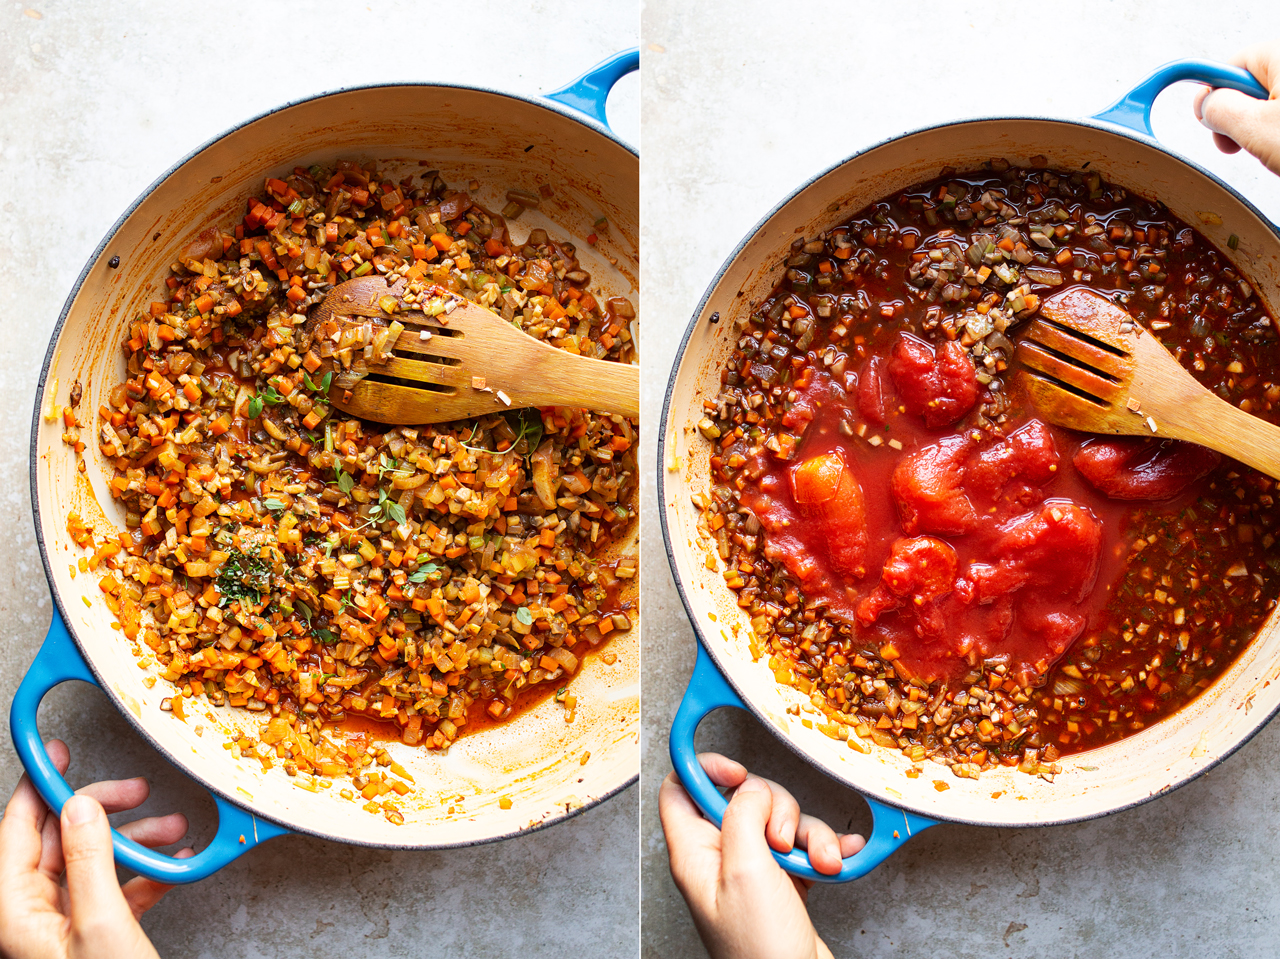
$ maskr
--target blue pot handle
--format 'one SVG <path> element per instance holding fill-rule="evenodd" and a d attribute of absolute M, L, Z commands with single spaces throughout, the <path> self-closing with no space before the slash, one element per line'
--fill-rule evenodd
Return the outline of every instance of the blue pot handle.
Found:
<path fill-rule="evenodd" d="M 1247 70 L 1217 62 L 1192 59 L 1186 59 L 1171 62 L 1161 66 L 1107 109 L 1094 115 L 1094 119 L 1110 122 L 1154 138 L 1150 120 L 1152 104 L 1159 93 L 1173 83 L 1184 80 L 1194 80 L 1219 88 L 1229 88 L 1260 99 L 1268 99 L 1269 93 Z"/>
<path fill-rule="evenodd" d="M 619 53 L 597 65 L 561 89 L 545 94 L 546 98 L 580 111 L 609 129 L 605 108 L 609 92 L 621 77 L 639 69 L 639 48 L 635 47 Z"/>
<path fill-rule="evenodd" d="M 70 679 L 98 684 L 68 632 L 59 611 L 55 608 L 48 635 L 16 693 L 10 711 L 10 733 L 21 761 L 36 788 L 50 808 L 58 812 L 74 792 L 52 762 L 37 729 L 37 713 L 41 700 L 50 689 Z M 147 848 L 112 830 L 116 862 L 145 877 L 168 884 L 192 883 L 210 875 L 265 840 L 290 832 L 282 826 L 262 820 L 219 796 L 212 795 L 218 812 L 218 830 L 211 844 L 191 858 L 177 859 Z"/>
<path fill-rule="evenodd" d="M 729 706 L 745 710 L 746 706 L 720 673 L 700 642 L 694 671 L 672 726 L 669 743 L 670 753 L 674 768 L 696 805 L 711 821 L 720 827 L 728 803 L 701 767 L 694 745 L 694 734 L 701 721 L 714 709 Z M 878 866 L 910 837 L 933 825 L 935 821 L 883 804 L 864 796 L 873 814 L 873 829 L 863 850 L 844 860 L 840 872 L 834 875 L 819 873 L 810 864 L 807 854 L 797 848 L 786 854 L 772 851 L 774 858 L 783 869 L 794 876 L 821 882 L 843 882 L 862 877 Z"/>

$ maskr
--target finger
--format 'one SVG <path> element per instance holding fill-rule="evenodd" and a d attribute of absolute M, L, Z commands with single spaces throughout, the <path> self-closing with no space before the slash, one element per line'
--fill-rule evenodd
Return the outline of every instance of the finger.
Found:
<path fill-rule="evenodd" d="M 802 818 L 798 802 L 791 793 L 779 784 L 771 780 L 763 779 L 770 787 L 773 802 L 770 817 L 765 829 L 766 839 L 773 848 L 784 853 L 789 852 L 794 847 L 797 827 Z"/>
<path fill-rule="evenodd" d="M 45 820 L 41 833 L 41 849 L 38 867 L 39 871 L 52 881 L 58 882 L 65 867 L 63 856 L 60 822 L 58 817 L 49 814 Z"/>
<path fill-rule="evenodd" d="M 1213 132 L 1212 137 L 1216 147 L 1222 152 L 1229 155 L 1239 152 L 1242 147 L 1229 137 L 1221 133 Z M 1193 111 L 1196 119 L 1205 125 L 1203 114 L 1203 103 L 1214 88 L 1207 86 L 1200 86 L 1193 100 Z"/>
<path fill-rule="evenodd" d="M 0 876 L 23 875 L 38 867 L 44 847 L 43 834 L 50 809 L 39 795 L 28 775 L 23 774 L 0 820 Z M 69 751 L 64 743 L 57 739 L 46 742 L 45 747 L 58 773 L 65 773 L 70 761 Z"/>
<path fill-rule="evenodd" d="M 759 875 L 762 870 L 777 869 L 765 838 L 765 829 L 772 809 L 773 797 L 767 782 L 756 777 L 748 777 L 737 790 L 726 809 L 721 828 L 722 877 L 728 882 Z"/>
<path fill-rule="evenodd" d="M 720 835 L 714 824 L 705 819 L 674 773 L 667 775 L 660 787 L 658 801 L 660 819 L 667 842 L 670 869 L 676 885 L 691 905 L 704 906 L 708 896 L 714 896 L 714 885 L 720 873 Z"/>
<path fill-rule="evenodd" d="M 122 892 L 135 918 L 140 919 L 146 912 L 157 904 L 165 895 L 175 887 L 171 884 L 160 883 L 142 876 L 137 876 L 127 882 L 122 888 Z M 189 858 L 194 855 L 194 849 L 186 848 L 177 852 L 173 858 L 180 859 Z"/>
<path fill-rule="evenodd" d="M 180 813 L 173 813 L 160 817 L 150 817 L 130 822 L 119 827 L 119 832 L 128 838 L 149 848 L 163 846 L 178 842 L 186 834 L 188 827 L 187 817 Z"/>
<path fill-rule="evenodd" d="M 1199 85 L 1197 91 L 1194 96 L 1192 104 L 1194 117 L 1199 121 L 1203 122 L 1203 115 L 1202 106 L 1204 100 L 1213 88 L 1207 85 Z"/>
<path fill-rule="evenodd" d="M 712 752 L 698 753 L 698 761 L 711 780 L 719 787 L 738 787 L 747 777 L 748 773 L 746 768 L 741 764 L 720 754 Z"/>
<path fill-rule="evenodd" d="M 807 850 L 811 865 L 819 872 L 830 875 L 839 872 L 841 867 L 841 847 L 834 830 L 823 821 L 808 815 L 801 815 L 795 844 Z"/>
<path fill-rule="evenodd" d="M 1229 137 L 1215 131 L 1212 135 L 1215 145 L 1221 152 L 1230 155 L 1240 152 L 1241 146 Z"/>
<path fill-rule="evenodd" d="M 1249 47 L 1233 56 L 1230 61 L 1233 65 L 1245 68 L 1269 91 L 1275 92 L 1280 85 L 1280 43 L 1273 41 Z"/>
<path fill-rule="evenodd" d="M 674 851 L 708 846 L 718 847 L 718 831 L 714 824 L 705 819 L 688 793 L 680 783 L 675 773 L 671 773 L 664 780 L 659 790 L 658 805 L 661 824 L 667 839 L 669 850 Z"/>
<path fill-rule="evenodd" d="M 1234 90 L 1220 88 L 1210 92 L 1201 102 L 1202 123 L 1216 133 L 1224 135 L 1268 165 L 1277 151 L 1276 127 L 1280 120 L 1280 101 L 1259 100 Z"/>
<path fill-rule="evenodd" d="M 102 781 L 90 784 L 76 791 L 79 795 L 87 795 L 97 800 L 109 814 L 133 809 L 145 802 L 149 794 L 149 784 L 144 777 L 136 777 L 131 779 Z"/>
<path fill-rule="evenodd" d="M 65 804 L 61 816 L 62 841 L 66 863 L 66 879 L 72 934 L 87 941 L 92 937 L 100 937 L 105 930 L 123 931 L 128 929 L 131 913 L 118 884 L 113 857 L 111 832 L 103 807 L 89 796 L 75 795 Z"/>
<path fill-rule="evenodd" d="M 847 858 L 856 854 L 862 850 L 866 844 L 866 840 L 860 834 L 842 834 L 839 836 L 840 854 L 842 858 Z"/>
<path fill-rule="evenodd" d="M 140 777 L 127 780 L 105 781 L 90 784 L 77 790 L 76 795 L 88 795 L 102 805 L 107 813 L 119 812 L 134 808 L 144 802 L 149 792 L 149 786 L 145 779 Z M 42 833 L 42 850 L 38 869 L 50 878 L 57 880 L 64 868 L 64 856 L 58 820 L 49 816 Z"/>

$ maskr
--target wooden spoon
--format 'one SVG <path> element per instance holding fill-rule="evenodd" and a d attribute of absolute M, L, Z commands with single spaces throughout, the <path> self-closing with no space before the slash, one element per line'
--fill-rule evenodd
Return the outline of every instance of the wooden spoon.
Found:
<path fill-rule="evenodd" d="M 639 415 L 639 370 L 633 365 L 579 356 L 541 342 L 485 308 L 438 286 L 412 294 L 404 279 L 389 287 L 381 275 L 351 279 L 336 286 L 312 313 L 305 328 L 324 361 L 322 370 L 334 373 L 329 401 L 350 414 L 389 424 L 415 425 L 455 420 L 525 407 L 568 406 L 632 417 Z M 332 344 L 333 356 L 325 357 L 324 342 Z"/>
<path fill-rule="evenodd" d="M 1087 432 L 1152 436 L 1189 441 L 1215 450 L 1280 480 L 1280 428 L 1238 409 L 1200 384 L 1155 338 L 1122 309 L 1092 289 L 1076 288 L 1045 299 L 1038 319 L 1025 330 L 1014 355 L 1030 399 L 1042 416 L 1055 424 Z"/>

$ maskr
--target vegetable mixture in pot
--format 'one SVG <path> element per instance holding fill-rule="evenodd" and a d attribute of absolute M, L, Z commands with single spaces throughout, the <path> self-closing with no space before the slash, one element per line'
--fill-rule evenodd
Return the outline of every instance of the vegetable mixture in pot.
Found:
<path fill-rule="evenodd" d="M 485 305 L 539 340 L 585 356 L 635 363 L 635 309 L 626 298 L 599 299 L 570 245 L 538 229 L 516 244 L 506 223 L 554 192 L 511 191 L 502 216 L 485 211 L 466 190 L 450 189 L 434 169 L 393 182 L 372 165 L 341 160 L 334 169 L 296 168 L 284 179 L 269 178 L 240 223 L 206 230 L 173 264 L 164 295 L 129 325 L 125 350 L 128 376 L 87 416 L 73 388 L 64 440 L 83 450 L 78 423 L 95 432 L 112 471 L 108 488 L 126 511 L 126 531 L 101 537 L 80 570 L 95 570 L 125 638 L 176 687 L 162 705 L 182 717 L 193 699 L 261 712 L 262 732 L 236 741 L 242 753 L 308 779 L 352 772 L 370 803 L 407 784 L 359 770 L 375 760 L 396 770 L 378 737 L 443 749 L 466 731 L 509 718 L 526 705 L 554 694 L 571 722 L 576 704 L 569 681 L 589 653 L 612 665 L 616 655 L 601 647 L 613 633 L 631 629 L 636 556 L 610 547 L 630 540 L 636 517 L 635 421 L 578 409 L 528 409 L 422 428 L 386 427 L 346 417 L 329 402 L 342 387 L 320 371 L 334 344 L 304 332 L 307 315 L 336 283 L 372 272 L 407 281 L 410 296 L 437 286 Z M 67 524 L 80 546 L 95 546 L 94 532 L 74 513 Z"/>
<path fill-rule="evenodd" d="M 1263 624 L 1280 591 L 1280 558 L 1275 549 L 1274 482 L 1200 447 L 1158 440 L 1094 438 L 1042 422 L 1014 385 L 1010 365 L 1017 328 L 1059 289 L 1088 285 L 1119 302 L 1204 384 L 1248 412 L 1280 422 L 1280 349 L 1274 324 L 1246 279 L 1196 232 L 1169 212 L 1088 172 L 1017 168 L 999 158 L 968 175 L 945 169 L 939 179 L 903 190 L 817 237 L 795 241 L 782 280 L 739 329 L 719 395 L 705 400 L 699 431 L 713 444 L 711 489 L 695 498 L 717 567 L 752 621 L 751 652 L 827 715 L 823 731 L 865 753 L 872 743 L 947 764 L 961 777 L 1001 764 L 1052 778 L 1058 757 L 1130 736 L 1184 706 L 1221 675 Z"/>

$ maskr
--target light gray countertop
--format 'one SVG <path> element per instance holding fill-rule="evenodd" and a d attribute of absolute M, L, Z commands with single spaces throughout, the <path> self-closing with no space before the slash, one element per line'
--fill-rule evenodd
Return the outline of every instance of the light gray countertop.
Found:
<path fill-rule="evenodd" d="M 344 86 L 399 80 L 432 80 L 489 86 L 529 95 L 552 91 L 611 54 L 636 43 L 639 10 L 632 4 L 475 0 L 466 4 L 229 2 L 213 3 L 24 1 L 0 9 L 0 303 L 0 449 L 0 526 L 5 532 L 0 570 L 0 704 L 7 705 L 47 629 L 52 607 L 34 539 L 28 491 L 27 454 L 32 398 L 49 333 L 85 259 L 128 204 L 175 161 L 229 127 L 288 100 Z M 273 840 L 204 882 L 175 891 L 143 921 L 161 955 L 214 957 L 403 955 L 462 956 L 634 955 L 638 933 L 638 862 L 635 831 L 640 791 L 635 788 L 554 828 L 497 844 L 440 853 L 392 852 L 295 837 Z M 52 692 L 42 712 L 42 731 L 67 740 L 73 752 L 72 784 L 144 773 L 155 785 L 145 811 L 187 810 L 197 846 L 209 838 L 214 820 L 213 803 L 140 740 L 102 694 L 79 683 Z M 631 142 L 638 141 L 639 81 L 634 75 L 621 81 L 609 105 L 616 131 Z M 6 801 L 21 772 L 7 735 L 0 738 L 0 792 Z"/>
<path fill-rule="evenodd" d="M 812 175 L 874 141 L 935 122 L 985 114 L 1071 117 L 1097 113 L 1158 64 L 1180 57 L 1226 58 L 1249 43 L 1280 35 L 1280 8 L 1273 4 L 1176 0 L 1160 3 L 1080 1 L 1056 5 L 961 3 L 780 4 L 747 0 L 713 10 L 675 0 L 646 0 L 642 17 L 644 162 L 642 166 L 646 477 L 648 501 L 656 511 L 654 453 L 663 393 L 678 341 L 709 280 L 735 245 L 774 204 Z M 1280 728 L 1274 724 L 1210 774 L 1160 800 L 1102 820 L 1061 827 L 1017 830 L 941 825 L 912 840 L 870 876 L 850 885 L 817 887 L 809 900 L 816 925 L 837 956 L 1059 957 L 1275 956 L 1277 814 L 1280 810 Z M 694 662 L 692 634 L 670 578 L 656 520 L 644 537 L 645 725 L 642 808 L 643 956 L 664 959 L 705 955 L 669 875 L 655 801 L 657 785 L 669 769 L 666 734 Z M 724 710 L 705 722 L 698 745 L 722 751 L 793 788 L 805 807 L 842 828 L 866 828 L 870 817 L 855 796 L 800 762 L 746 715 Z M 1273 218 L 1280 216 L 1280 183 L 1248 156 L 1223 157 L 1190 115 L 1191 86 L 1181 85 L 1160 98 L 1154 126 L 1165 144 L 1216 172 Z"/>

